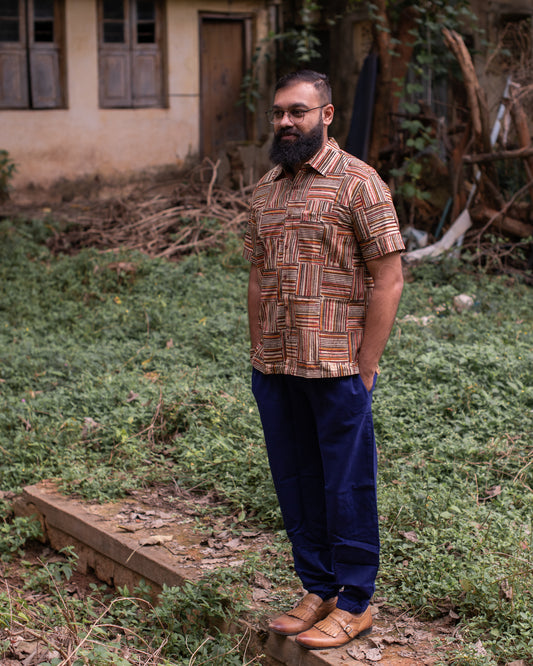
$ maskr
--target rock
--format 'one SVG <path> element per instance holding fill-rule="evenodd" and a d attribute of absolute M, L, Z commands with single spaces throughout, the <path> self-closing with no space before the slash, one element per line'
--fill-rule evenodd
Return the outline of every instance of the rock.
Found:
<path fill-rule="evenodd" d="M 474 301 L 472 297 L 466 294 L 456 295 L 453 299 L 453 305 L 455 309 L 458 313 L 463 313 L 461 312 L 469 310 L 474 306 Z"/>

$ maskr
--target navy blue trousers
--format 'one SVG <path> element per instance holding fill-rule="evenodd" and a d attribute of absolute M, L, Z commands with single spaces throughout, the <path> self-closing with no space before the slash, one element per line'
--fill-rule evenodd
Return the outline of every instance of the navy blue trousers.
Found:
<path fill-rule="evenodd" d="M 366 610 L 374 591 L 379 562 L 379 536 L 376 491 L 377 457 L 371 408 L 372 392 L 368 392 L 359 375 L 339 378 L 310 379 L 287 375 L 267 375 L 253 369 L 252 389 L 259 408 L 271 471 L 286 531 L 291 542 L 295 569 L 305 589 L 326 599 L 339 594 L 338 607 L 355 614 Z"/>

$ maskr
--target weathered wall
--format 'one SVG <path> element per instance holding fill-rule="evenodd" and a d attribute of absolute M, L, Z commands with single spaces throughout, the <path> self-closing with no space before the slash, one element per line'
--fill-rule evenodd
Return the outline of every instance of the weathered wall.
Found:
<path fill-rule="evenodd" d="M 199 11 L 228 12 L 254 12 L 256 16 L 255 27 L 257 40 L 267 33 L 268 12 L 262 0 L 222 1 L 167 0 L 166 23 L 168 108 L 116 109 L 100 109 L 98 99 L 98 68 L 96 0 L 66 0 L 65 24 L 66 38 L 65 44 L 67 108 L 56 110 L 0 110 L 0 148 L 8 150 L 18 168 L 13 185 L 21 186 L 33 183 L 46 186 L 61 178 L 71 179 L 97 173 L 107 176 L 115 176 L 125 172 L 167 164 L 179 165 L 199 150 Z"/>

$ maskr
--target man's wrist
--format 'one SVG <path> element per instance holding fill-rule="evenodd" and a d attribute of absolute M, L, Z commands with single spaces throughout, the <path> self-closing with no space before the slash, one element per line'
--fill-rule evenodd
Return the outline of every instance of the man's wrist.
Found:
<path fill-rule="evenodd" d="M 360 359 L 359 364 L 359 372 L 361 375 L 368 376 L 373 376 L 377 371 L 377 365 L 373 364 L 368 364 L 363 361 L 362 363 Z"/>

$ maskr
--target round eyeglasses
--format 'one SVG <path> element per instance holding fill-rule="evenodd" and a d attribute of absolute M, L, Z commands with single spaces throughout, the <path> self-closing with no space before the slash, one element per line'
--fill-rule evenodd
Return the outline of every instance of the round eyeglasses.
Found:
<path fill-rule="evenodd" d="M 283 119 L 286 113 L 293 123 L 298 123 L 304 120 L 306 114 L 311 111 L 322 108 L 328 104 L 318 106 L 309 109 L 293 108 L 285 110 L 280 108 L 269 109 L 266 113 L 267 117 L 270 123 L 275 124 L 279 124 Z"/>

